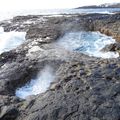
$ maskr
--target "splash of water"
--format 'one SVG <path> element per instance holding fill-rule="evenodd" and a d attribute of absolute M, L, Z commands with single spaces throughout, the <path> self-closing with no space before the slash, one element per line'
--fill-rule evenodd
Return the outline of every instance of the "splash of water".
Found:
<path fill-rule="evenodd" d="M 28 83 L 24 86 L 16 90 L 16 96 L 17 96 L 24 99 L 25 98 L 30 95 L 37 95 L 37 94 L 45 92 L 50 85 L 50 83 L 54 80 L 55 76 L 53 72 L 53 69 L 49 66 L 45 66 L 45 68 L 39 73 L 38 74 L 36 78 L 37 79 L 33 79 L 29 82 L 31 83 Z"/>
<path fill-rule="evenodd" d="M 70 33 L 66 33 L 63 37 L 58 40 L 57 44 L 61 46 L 62 47 L 63 47 L 68 50 L 74 51 L 78 51 L 80 52 L 88 55 L 91 56 L 106 58 L 115 58 L 119 57 L 119 54 L 114 52 L 103 52 L 100 50 L 106 46 L 106 45 L 110 44 L 115 43 L 115 40 L 111 37 L 104 35 L 98 32 L 68 32 Z"/>
<path fill-rule="evenodd" d="M 24 32 L 17 32 L 13 31 L 9 32 L 4 32 L 4 30 L 1 26 L 0 31 L 0 53 L 7 51 L 8 51 L 15 48 L 21 44 L 23 43 L 24 40 L 25 42 L 25 37 L 26 33 Z"/>

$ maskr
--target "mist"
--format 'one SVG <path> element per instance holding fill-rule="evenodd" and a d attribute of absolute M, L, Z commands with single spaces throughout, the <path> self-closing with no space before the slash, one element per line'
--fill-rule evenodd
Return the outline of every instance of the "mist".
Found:
<path fill-rule="evenodd" d="M 115 58 L 119 57 L 119 54 L 114 52 L 103 52 L 101 51 L 105 46 L 110 44 L 115 43 L 115 39 L 111 38 L 113 37 L 107 36 L 106 35 L 99 33 L 101 32 L 86 32 L 83 31 L 79 32 L 70 32 L 66 33 L 63 37 L 58 40 L 57 44 L 62 47 L 66 49 L 71 51 L 75 51 L 80 52 L 87 55 L 102 58 Z"/>
<path fill-rule="evenodd" d="M 26 33 L 24 32 L 17 32 L 13 31 L 9 32 L 4 32 L 4 30 L 1 26 L 0 28 L 0 53 L 11 50 L 22 44 L 25 40 L 25 37 Z"/>
<path fill-rule="evenodd" d="M 24 99 L 25 98 L 28 96 L 32 95 L 36 95 L 42 93 L 46 91 L 50 85 L 51 82 L 54 81 L 55 77 L 55 75 L 53 71 L 53 68 L 51 66 L 47 65 L 38 73 L 38 74 L 36 78 L 31 80 L 30 83 L 28 83 L 24 86 L 16 90 L 16 96 L 17 96 Z"/>

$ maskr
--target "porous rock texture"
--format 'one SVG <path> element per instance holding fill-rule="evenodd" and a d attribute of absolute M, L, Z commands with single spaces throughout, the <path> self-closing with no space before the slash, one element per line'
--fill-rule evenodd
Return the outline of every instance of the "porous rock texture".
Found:
<path fill-rule="evenodd" d="M 55 44 L 66 32 L 77 31 L 99 31 L 107 35 L 113 36 L 118 43 L 120 40 L 120 14 L 118 13 L 110 15 L 106 14 L 90 14 L 82 15 L 78 14 L 72 15 L 48 16 L 33 15 L 25 16 L 17 16 L 10 20 L 1 22 L 0 26 L 4 27 L 4 30 L 8 32 L 13 30 L 18 31 L 22 31 L 26 32 L 26 40 L 23 44 L 12 50 L 5 52 L 0 55 L 0 120 L 120 120 L 120 58 L 106 59 L 91 57 L 78 52 L 72 51 L 67 50 L 62 48 Z M 56 76 L 54 82 L 52 82 L 49 88 L 46 92 L 33 96 L 29 96 L 24 100 L 19 98 L 15 96 L 16 89 L 24 85 L 37 75 L 37 73 L 43 69 L 45 65 L 49 65 L 54 68 L 54 72 Z M 119 51 L 119 45 L 117 45 L 116 49 L 112 50 L 110 46 L 106 51 Z"/>

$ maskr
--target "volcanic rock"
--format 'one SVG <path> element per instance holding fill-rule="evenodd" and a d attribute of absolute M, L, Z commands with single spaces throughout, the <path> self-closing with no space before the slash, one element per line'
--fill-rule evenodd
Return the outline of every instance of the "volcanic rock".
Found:
<path fill-rule="evenodd" d="M 16 17 L 9 21 L 4 21 L 0 23 L 0 24 L 4 29 L 6 31 L 16 30 L 17 31 L 26 31 L 26 40 L 23 44 L 12 50 L 7 52 L 3 52 L 0 56 L 0 120 L 119 120 L 120 118 L 120 58 L 107 59 L 91 57 L 78 52 L 72 51 L 67 50 L 58 46 L 56 43 L 66 32 L 77 31 L 99 31 L 107 35 L 112 36 L 119 42 L 120 30 L 119 26 L 120 22 L 120 14 L 114 14 L 110 15 L 106 14 L 93 14 L 81 15 L 78 14 L 74 15 L 61 15 L 60 17 L 46 16 L 20 16 Z M 36 95 L 30 96 L 25 99 L 21 99 L 15 96 L 15 92 L 18 88 L 23 86 L 27 83 L 33 78 L 35 78 L 39 71 L 41 71 L 46 65 L 50 65 L 54 68 L 55 80 L 50 86 L 46 92 Z M 116 43 L 104 50 L 106 51 L 119 51 L 119 44 Z"/>

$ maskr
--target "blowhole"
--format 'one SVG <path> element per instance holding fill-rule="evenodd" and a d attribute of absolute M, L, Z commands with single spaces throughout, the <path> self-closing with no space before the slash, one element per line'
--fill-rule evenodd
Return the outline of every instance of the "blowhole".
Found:
<path fill-rule="evenodd" d="M 56 44 L 64 48 L 65 49 L 72 51 L 75 51 L 80 52 L 87 55 L 96 57 L 101 58 L 115 58 L 119 57 L 119 53 L 115 52 L 110 52 L 112 51 L 106 52 L 101 51 L 105 46 L 111 44 L 115 43 L 115 39 L 111 38 L 113 37 L 107 36 L 106 35 L 99 33 L 101 32 L 93 32 L 87 31 L 89 32 L 83 31 L 79 31 L 77 32 L 66 32 L 64 36 L 59 39 L 58 39 Z"/>
<path fill-rule="evenodd" d="M 35 95 L 45 92 L 49 87 L 51 82 L 53 82 L 55 78 L 55 74 L 53 68 L 51 66 L 47 65 L 37 74 L 37 76 L 29 81 L 29 83 L 27 83 L 23 86 L 17 89 L 15 93 L 16 96 L 20 98 L 24 99 L 29 96 L 34 95 Z"/>

